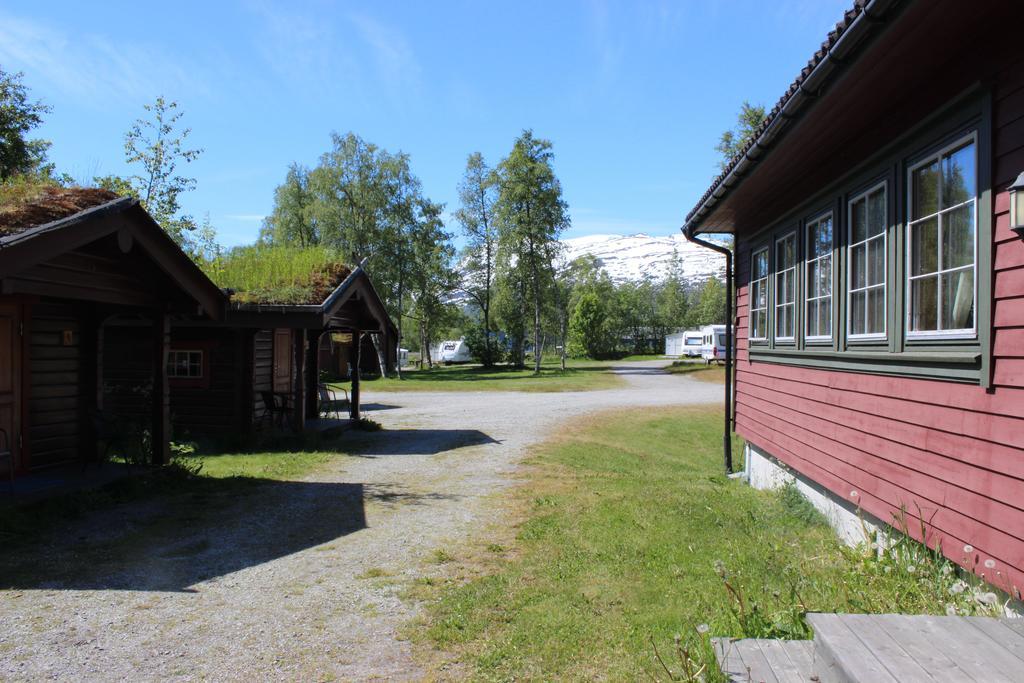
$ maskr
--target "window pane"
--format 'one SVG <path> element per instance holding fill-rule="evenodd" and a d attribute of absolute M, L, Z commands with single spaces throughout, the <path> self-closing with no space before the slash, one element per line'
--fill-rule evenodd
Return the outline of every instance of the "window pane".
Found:
<path fill-rule="evenodd" d="M 866 284 L 866 274 L 867 268 L 866 259 L 866 255 L 868 247 L 865 243 L 851 249 L 851 280 L 852 288 L 856 289 L 863 288 Z"/>
<path fill-rule="evenodd" d="M 886 204 L 885 200 L 886 194 L 884 189 L 880 189 L 868 196 L 867 236 L 868 237 L 880 234 L 885 231 L 887 221 L 886 218 Z"/>
<path fill-rule="evenodd" d="M 861 291 L 853 293 L 850 300 L 850 313 L 851 324 L 850 334 L 864 334 L 866 330 L 865 325 L 865 310 L 866 292 Z"/>
<path fill-rule="evenodd" d="M 831 297 L 827 297 L 819 301 L 819 306 L 820 336 L 831 336 L 832 332 Z"/>
<path fill-rule="evenodd" d="M 807 306 L 807 332 L 808 336 L 816 336 L 820 335 L 819 328 L 818 301 L 810 301 Z"/>
<path fill-rule="evenodd" d="M 752 320 L 752 336 L 755 338 L 765 338 L 765 329 L 766 311 L 756 311 Z"/>
<path fill-rule="evenodd" d="M 813 261 L 808 264 L 807 269 L 807 288 L 806 297 L 809 299 L 819 296 L 820 286 L 820 279 L 821 261 Z"/>
<path fill-rule="evenodd" d="M 911 310 L 910 329 L 916 331 L 927 331 L 936 329 L 937 319 L 937 276 L 911 281 Z"/>
<path fill-rule="evenodd" d="M 861 242 L 867 238 L 867 199 L 863 198 L 853 203 L 851 207 L 851 225 L 852 243 Z"/>
<path fill-rule="evenodd" d="M 974 145 L 971 143 L 951 153 L 945 155 L 942 161 L 942 208 L 957 205 L 975 197 L 975 178 Z"/>
<path fill-rule="evenodd" d="M 832 260 L 830 256 L 819 261 L 819 269 L 818 296 L 830 295 L 832 287 Z"/>
<path fill-rule="evenodd" d="M 765 277 L 767 273 L 767 267 L 768 255 L 766 250 L 763 250 L 754 255 L 753 273 L 753 277 L 757 279 Z"/>
<path fill-rule="evenodd" d="M 912 175 L 913 188 L 912 219 L 914 219 L 933 214 L 938 210 L 938 203 L 939 165 L 937 160 L 917 169 Z"/>
<path fill-rule="evenodd" d="M 765 280 L 762 280 L 757 283 L 757 290 L 758 294 L 757 299 L 757 307 L 763 309 L 767 308 L 767 289 Z"/>
<path fill-rule="evenodd" d="M 868 291 L 868 299 L 867 303 L 868 307 L 866 325 L 866 333 L 873 334 L 882 334 L 885 330 L 885 292 L 884 288 L 875 288 Z"/>
<path fill-rule="evenodd" d="M 795 301 L 795 272 L 791 270 L 786 273 L 785 281 L 785 302 L 791 303 L 791 302 Z"/>
<path fill-rule="evenodd" d="M 866 246 L 868 252 L 867 265 L 867 285 L 877 285 L 885 282 L 885 240 L 880 238 L 878 239 L 872 239 Z"/>
<path fill-rule="evenodd" d="M 973 271 L 969 269 L 959 271 L 942 275 L 942 329 L 965 329 L 973 327 L 973 306 L 974 298 Z"/>
<path fill-rule="evenodd" d="M 942 216 L 943 226 L 943 263 L 941 267 L 945 270 L 974 264 L 974 204 L 972 203 L 950 211 Z"/>
<path fill-rule="evenodd" d="M 833 242 L 833 221 L 831 216 L 822 220 L 818 232 L 818 247 L 817 251 L 818 255 L 826 255 L 831 253 Z"/>
<path fill-rule="evenodd" d="M 937 272 L 937 232 L 938 218 L 932 218 L 917 224 L 911 227 L 911 253 L 912 257 L 911 270 L 911 275 L 922 275 Z"/>

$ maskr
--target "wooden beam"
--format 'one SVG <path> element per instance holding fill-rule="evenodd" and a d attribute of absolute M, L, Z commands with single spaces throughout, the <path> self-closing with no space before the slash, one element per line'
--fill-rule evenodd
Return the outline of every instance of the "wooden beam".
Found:
<path fill-rule="evenodd" d="M 351 408 L 350 415 L 353 420 L 360 420 L 360 371 L 361 357 L 362 335 L 358 332 L 354 332 L 353 336 L 355 355 L 353 366 L 350 372 L 352 381 L 350 398 L 351 402 L 350 406 Z"/>
<path fill-rule="evenodd" d="M 322 333 L 314 331 L 309 336 L 307 343 L 306 361 L 307 365 L 306 398 L 306 404 L 305 417 L 309 419 L 315 419 L 319 417 L 319 395 L 318 391 L 319 383 L 319 347 Z"/>
<path fill-rule="evenodd" d="M 305 329 L 295 329 L 292 334 L 293 340 L 293 410 L 293 428 L 295 432 L 300 433 L 304 431 L 306 411 L 306 348 L 307 333 Z"/>
<path fill-rule="evenodd" d="M 163 311 L 157 309 L 154 313 L 153 326 L 153 361 L 152 422 L 151 442 L 152 446 L 152 462 L 156 465 L 168 464 L 170 458 L 170 439 L 171 435 L 169 393 L 166 367 L 170 341 L 170 316 Z"/>

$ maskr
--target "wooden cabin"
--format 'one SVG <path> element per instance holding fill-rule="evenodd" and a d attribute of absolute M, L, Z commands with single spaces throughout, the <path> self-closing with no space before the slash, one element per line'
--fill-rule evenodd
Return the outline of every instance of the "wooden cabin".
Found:
<path fill-rule="evenodd" d="M 170 400 L 164 360 L 169 349 L 172 324 L 179 319 L 223 320 L 226 297 L 135 201 L 100 190 L 53 189 L 37 202 L 0 215 L 0 451 L 11 448 L 15 472 L 19 474 L 96 456 L 98 432 L 104 430 L 104 419 L 119 418 L 122 431 L 130 420 L 137 431 L 148 430 L 153 444 L 152 457 L 157 462 L 167 462 L 170 436 Z M 128 339 L 137 351 L 130 358 L 121 352 Z"/>
<path fill-rule="evenodd" d="M 176 429 L 186 437 L 225 437 L 272 428 L 304 429 L 307 420 L 319 417 L 319 386 L 321 379 L 321 357 L 333 364 L 327 374 L 329 379 L 346 379 L 352 383 L 350 414 L 359 417 L 359 368 L 379 368 L 378 347 L 388 370 L 395 368 L 397 331 L 362 265 L 344 273 L 339 283 L 321 302 L 273 303 L 254 301 L 237 292 L 229 304 L 224 319 L 216 322 L 197 320 L 183 322 L 172 329 L 169 360 L 172 418 Z M 286 414 L 276 416 L 267 404 L 273 400 Z M 332 344 L 332 335 L 350 342 Z M 362 339 L 358 353 L 352 339 Z M 348 373 L 339 374 L 343 362 Z"/>
<path fill-rule="evenodd" d="M 924 522 L 928 544 L 1018 598 L 1024 585 L 1024 240 L 1010 228 L 1010 187 L 1024 170 L 1024 44 L 1020 39 L 1021 7 L 1011 2 L 858 0 L 770 113 L 767 120 L 686 217 L 686 234 L 729 233 L 735 236 L 736 330 L 735 431 L 747 441 L 747 474 L 754 485 L 768 485 L 794 474 L 800 488 L 852 535 L 860 513 L 883 530 L 902 514 L 917 537 Z"/>

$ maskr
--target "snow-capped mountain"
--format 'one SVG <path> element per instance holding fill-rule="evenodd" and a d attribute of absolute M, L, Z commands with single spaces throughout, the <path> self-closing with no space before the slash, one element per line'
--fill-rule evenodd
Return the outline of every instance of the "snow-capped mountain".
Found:
<path fill-rule="evenodd" d="M 724 278 L 725 260 L 723 256 L 689 241 L 681 233 L 671 236 L 657 237 L 640 234 L 624 236 L 620 235 L 596 235 L 565 239 L 563 257 L 567 262 L 584 255 L 592 255 L 614 281 L 639 281 L 647 275 L 655 280 L 662 280 L 667 276 L 674 251 L 678 253 L 682 266 L 683 277 L 687 282 L 698 283 L 713 277 Z"/>

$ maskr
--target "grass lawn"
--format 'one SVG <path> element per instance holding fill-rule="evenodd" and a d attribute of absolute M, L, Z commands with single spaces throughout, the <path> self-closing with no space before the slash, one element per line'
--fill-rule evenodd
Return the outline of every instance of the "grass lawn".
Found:
<path fill-rule="evenodd" d="M 414 591 L 428 603 L 428 617 L 412 631 L 430 657 L 457 658 L 467 678 L 494 680 L 612 679 L 669 678 L 654 657 L 654 643 L 677 676 L 682 669 L 673 640 L 677 635 L 696 669 L 708 658 L 708 637 L 716 635 L 801 638 L 810 635 L 801 617 L 805 611 L 899 611 L 945 613 L 952 579 L 949 568 L 913 543 L 897 562 L 843 547 L 813 509 L 792 488 L 763 493 L 724 476 L 721 469 L 720 412 L 714 408 L 640 410 L 579 422 L 535 453 L 528 479 L 510 498 L 519 522 L 506 536 L 501 528 L 472 548 L 450 549 L 458 568 L 452 581 L 423 580 Z"/>
<path fill-rule="evenodd" d="M 669 366 L 665 368 L 668 373 L 678 375 L 685 375 L 691 378 L 720 384 L 724 384 L 725 380 L 725 370 L 724 365 L 712 364 L 714 365 L 706 365 L 703 361 L 675 361 Z"/>
<path fill-rule="evenodd" d="M 562 371 L 557 361 L 544 361 L 540 376 L 534 374 L 532 368 L 521 370 L 505 366 L 486 369 L 478 365 L 436 366 L 432 369 L 416 370 L 403 370 L 403 379 L 388 378 L 384 379 L 365 380 L 362 384 L 364 390 L 391 391 L 512 391 L 545 392 L 582 391 L 614 388 L 621 385 L 623 380 L 610 372 L 608 363 L 596 361 L 570 361 L 566 370 Z"/>

